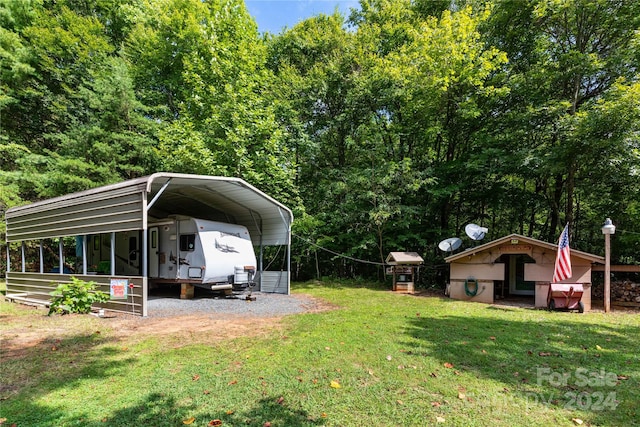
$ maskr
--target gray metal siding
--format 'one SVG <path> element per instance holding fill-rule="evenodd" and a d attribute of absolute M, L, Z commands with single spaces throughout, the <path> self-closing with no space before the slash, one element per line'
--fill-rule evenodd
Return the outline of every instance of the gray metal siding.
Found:
<path fill-rule="evenodd" d="M 7 225 L 7 241 L 36 240 L 46 238 L 92 234 L 132 230 L 143 228 L 143 207 L 142 194 L 138 192 L 125 191 L 120 190 L 57 201 L 53 203 L 39 205 L 7 213 L 6 217 Z"/>
<path fill-rule="evenodd" d="M 7 272 L 6 277 L 7 293 L 6 297 L 11 300 L 12 297 L 25 298 L 33 300 L 39 300 L 45 303 L 51 301 L 51 297 L 50 292 L 56 289 L 58 283 L 71 283 L 71 275 L 61 274 L 51 274 Z M 146 291 L 145 280 L 141 277 L 125 277 L 113 276 L 116 278 L 128 279 L 134 286 L 133 290 L 129 290 L 129 297 L 125 300 L 112 300 L 104 304 L 96 304 L 93 308 L 103 308 L 114 311 L 139 315 L 143 315 L 143 301 Z M 89 275 L 76 275 L 74 277 L 88 282 L 93 281 L 98 284 L 97 289 L 108 294 L 110 291 L 110 282 L 111 276 Z"/>
<path fill-rule="evenodd" d="M 286 294 L 287 296 L 289 293 L 289 275 L 287 271 L 263 271 L 260 278 L 261 280 L 261 292 L 270 293 Z"/>

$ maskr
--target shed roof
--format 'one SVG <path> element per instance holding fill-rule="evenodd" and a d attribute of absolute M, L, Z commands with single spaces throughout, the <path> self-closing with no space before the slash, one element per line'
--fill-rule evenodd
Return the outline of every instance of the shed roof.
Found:
<path fill-rule="evenodd" d="M 425 260 L 415 252 L 390 252 L 386 259 L 386 263 L 390 265 L 405 264 L 422 264 Z"/>
<path fill-rule="evenodd" d="M 552 251 L 557 251 L 557 245 L 517 234 L 512 234 L 501 238 L 475 247 L 469 248 L 461 252 L 449 256 L 445 258 L 445 261 L 449 263 L 493 248 L 516 240 L 518 244 L 529 244 L 548 249 Z M 604 263 L 604 257 L 584 252 L 571 248 L 571 256 L 585 259 L 595 263 Z"/>
<path fill-rule="evenodd" d="M 9 209 L 5 215 L 7 223 L 7 241 L 15 241 L 141 229 L 149 218 L 165 218 L 170 215 L 185 215 L 199 218 L 238 223 L 247 227 L 255 244 L 272 245 L 285 245 L 290 243 L 290 231 L 293 215 L 290 209 L 256 188 L 239 178 L 169 173 L 161 172 L 144 177 L 74 193 Z"/>

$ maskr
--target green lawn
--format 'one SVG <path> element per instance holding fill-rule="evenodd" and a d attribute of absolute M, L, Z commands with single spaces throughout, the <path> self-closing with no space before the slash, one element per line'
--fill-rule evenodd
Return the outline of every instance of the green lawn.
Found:
<path fill-rule="evenodd" d="M 103 320 L 90 316 L 68 316 L 63 325 L 73 332 L 61 334 L 52 329 L 50 340 L 26 351 L 22 357 L 3 357 L 0 417 L 7 419 L 3 425 L 32 426 L 146 426 L 216 425 L 211 421 L 220 420 L 223 426 L 437 426 L 595 425 L 621 426 L 640 425 L 640 315 L 627 313 L 568 313 L 461 302 L 432 297 L 414 297 L 350 284 L 328 283 L 294 284 L 294 292 L 310 294 L 337 306 L 336 310 L 285 317 L 283 327 L 257 337 L 189 344 L 189 336 L 116 339 Z M 62 324 L 64 318 L 48 319 L 45 310 L 22 310 L 2 301 L 0 331 L 10 338 L 13 332 Z"/>

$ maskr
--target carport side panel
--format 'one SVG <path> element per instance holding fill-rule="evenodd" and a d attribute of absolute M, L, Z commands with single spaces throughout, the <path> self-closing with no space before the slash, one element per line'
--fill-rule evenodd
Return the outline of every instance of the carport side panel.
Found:
<path fill-rule="evenodd" d="M 140 277 L 110 276 L 105 275 L 53 274 L 7 272 L 7 296 L 18 295 L 34 300 L 42 301 L 42 305 L 48 304 L 51 300 L 50 292 L 54 291 L 59 283 L 71 283 L 71 276 L 87 282 L 94 281 L 97 285 L 97 289 L 109 294 L 111 279 L 126 279 L 130 286 L 127 290 L 128 298 L 119 300 L 115 299 L 103 304 L 94 304 L 92 308 L 102 308 L 118 312 L 139 315 L 143 315 L 146 308 L 146 278 Z"/>
<path fill-rule="evenodd" d="M 261 271 L 260 291 L 267 293 L 276 293 L 280 294 L 289 295 L 289 273 L 286 271 Z"/>

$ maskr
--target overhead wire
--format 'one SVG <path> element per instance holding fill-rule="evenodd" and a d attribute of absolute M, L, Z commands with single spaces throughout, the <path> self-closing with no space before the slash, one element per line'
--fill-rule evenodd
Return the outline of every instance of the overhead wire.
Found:
<path fill-rule="evenodd" d="M 359 259 L 333 251 L 329 249 L 323 247 L 307 239 L 292 233 L 292 235 L 305 242 L 319 249 L 332 254 L 339 257 L 351 260 L 352 261 L 367 264 L 381 266 L 386 266 L 386 264 L 384 263 L 377 262 Z"/>
<path fill-rule="evenodd" d="M 631 234 L 640 235 L 640 232 L 636 232 L 624 230 L 616 229 L 621 233 L 627 233 Z"/>

